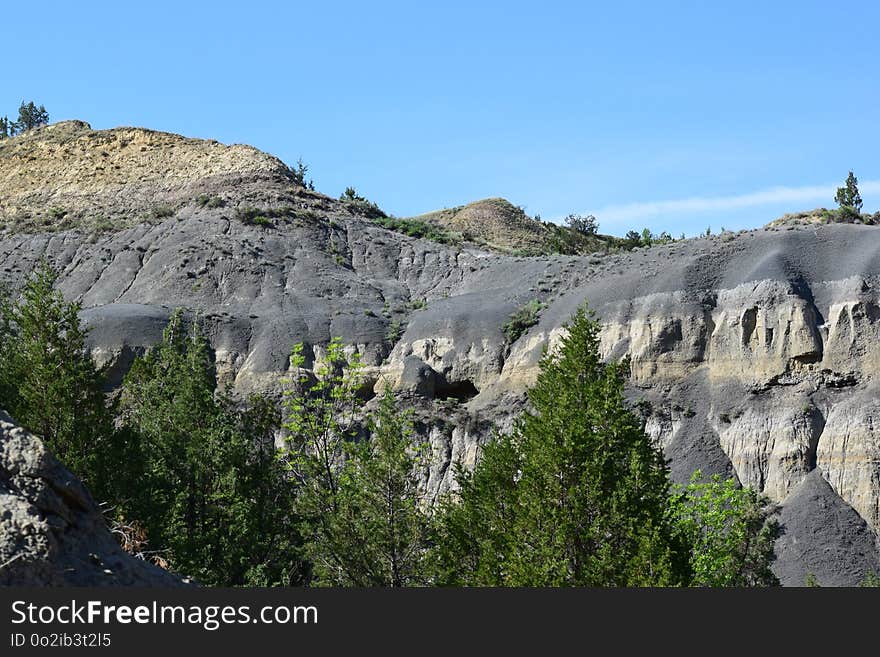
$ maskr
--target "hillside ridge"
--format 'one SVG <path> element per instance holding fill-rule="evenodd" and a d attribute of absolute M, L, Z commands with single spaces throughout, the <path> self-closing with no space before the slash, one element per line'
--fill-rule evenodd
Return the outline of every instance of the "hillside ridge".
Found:
<path fill-rule="evenodd" d="M 125 189 L 85 175 L 93 189 L 79 197 L 63 185 L 17 195 L 28 202 L 34 217 L 46 216 L 61 198 L 78 199 L 87 218 L 97 202 L 144 207 L 179 199 L 169 216 L 123 215 L 114 230 L 89 232 L 78 225 L 26 225 L 0 233 L 0 282 L 15 292 L 43 257 L 60 272 L 58 287 L 68 299 L 81 301 L 92 353 L 116 386 L 137 356 L 156 344 L 173 308 L 185 308 L 203 323 L 222 383 L 241 396 L 258 391 L 280 396 L 280 380 L 288 373 L 291 346 L 302 341 L 308 368 L 320 363 L 333 336 L 361 355 L 373 395 L 388 382 L 416 414 L 419 435 L 430 447 L 432 459 L 424 484 L 434 498 L 453 488 L 454 463 L 473 464 L 496 430 L 505 431 L 526 402 L 524 392 L 536 377 L 541 355 L 558 341 L 571 314 L 586 302 L 601 321 L 600 348 L 604 359 L 630 358 L 629 398 L 643 416 L 647 433 L 663 448 L 676 481 L 686 482 L 694 470 L 734 477 L 778 504 L 785 529 L 776 570 L 785 584 L 802 585 L 805 572 L 824 584 L 856 584 L 880 567 L 880 474 L 880 405 L 880 232 L 873 226 L 846 224 L 795 225 L 697 238 L 626 251 L 600 250 L 584 256 L 494 251 L 477 243 L 441 243 L 390 231 L 342 202 L 295 185 L 273 160 L 254 155 L 260 165 L 175 186 L 152 180 L 129 198 Z M 511 212 L 512 205 L 491 198 L 475 204 L 477 221 L 488 211 Z M 467 205 L 430 220 L 452 225 Z M 70 126 L 73 136 L 92 144 L 87 127 Z M 40 164 L 36 150 L 32 170 L 45 173 L 58 164 Z M 0 150 L 0 172 L 7 164 L 8 142 Z"/>
<path fill-rule="evenodd" d="M 282 161 L 251 146 L 238 144 L 225 145 L 213 140 L 194 139 L 175 134 L 133 127 L 92 130 L 88 123 L 74 120 L 51 124 L 0 141 L 0 224 L 9 229 L 38 231 L 85 227 L 108 229 L 124 227 L 169 216 L 184 206 L 194 204 L 199 197 L 216 198 L 225 204 L 268 202 L 295 195 L 298 190 L 295 175 Z"/>

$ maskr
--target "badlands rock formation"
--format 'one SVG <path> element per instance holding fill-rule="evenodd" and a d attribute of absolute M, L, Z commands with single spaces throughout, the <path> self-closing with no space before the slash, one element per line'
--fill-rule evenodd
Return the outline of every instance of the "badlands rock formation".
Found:
<path fill-rule="evenodd" d="M 312 364 L 333 335 L 363 355 L 374 392 L 389 383 L 408 399 L 435 454 L 426 482 L 433 495 L 452 487 L 452 462 L 472 463 L 495 427 L 508 428 L 536 374 L 542 349 L 557 341 L 571 312 L 587 301 L 602 321 L 602 347 L 605 357 L 632 359 L 631 397 L 644 414 L 647 431 L 664 447 L 676 479 L 685 482 L 694 470 L 731 475 L 768 496 L 777 505 L 784 528 L 776 569 L 785 584 L 800 585 L 809 572 L 823 584 L 854 584 L 880 569 L 880 402 L 876 402 L 880 366 L 880 229 L 871 226 L 831 225 L 778 228 L 690 240 L 626 253 L 580 256 L 514 257 L 467 245 L 447 246 L 386 231 L 337 201 L 301 188 L 280 161 L 250 149 L 128 129 L 95 133 L 83 124 L 65 124 L 13 139 L 32 140 L 27 169 L 10 144 L 0 146 L 0 180 L 13 182 L 0 193 L 0 278 L 15 289 L 42 256 L 61 270 L 60 290 L 83 303 L 95 357 L 110 367 L 111 385 L 118 383 L 135 356 L 156 342 L 171 310 L 184 306 L 201 319 L 211 339 L 223 379 L 241 394 L 254 390 L 274 393 L 289 365 L 290 345 L 302 341 Z M 501 328 L 513 312 L 535 298 L 546 304 L 537 323 L 510 345 Z M 117 181 L 104 169 L 96 179 L 93 144 L 99 144 L 119 166 Z M 247 225 L 238 209 L 261 207 L 265 225 Z M 111 224 L 86 221 L 97 204 Z M 55 177 L 60 152 L 66 167 L 79 173 Z M 65 223 L 66 204 L 83 223 Z M 141 152 L 143 140 L 161 145 Z M 156 198 L 166 211 L 149 211 Z"/>

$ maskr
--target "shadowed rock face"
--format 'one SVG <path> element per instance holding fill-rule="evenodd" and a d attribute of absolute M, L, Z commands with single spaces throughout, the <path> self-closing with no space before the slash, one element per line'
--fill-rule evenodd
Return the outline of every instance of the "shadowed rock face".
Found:
<path fill-rule="evenodd" d="M 829 555 L 819 581 L 853 585 L 877 567 L 876 535 L 880 528 L 880 437 L 875 420 L 880 350 L 880 229 L 866 226 L 842 225 L 759 231 L 686 241 L 618 255 L 512 257 L 470 247 L 446 246 L 389 232 L 356 215 L 335 200 L 290 187 L 271 160 L 238 187 L 223 176 L 229 160 L 218 156 L 216 172 L 180 184 L 173 216 L 150 222 L 124 219 L 118 229 L 98 234 L 75 228 L 50 232 L 7 232 L 0 237 L 0 278 L 15 288 L 42 256 L 61 269 L 60 290 L 83 303 L 94 354 L 117 383 L 135 356 L 157 341 L 169 313 L 183 305 L 201 318 L 213 345 L 222 379 L 242 394 L 253 391 L 277 392 L 294 342 L 305 342 L 308 367 L 324 356 L 326 343 L 335 335 L 363 355 L 374 390 L 390 384 L 410 399 L 435 455 L 426 483 L 434 496 L 452 487 L 452 462 L 472 464 L 493 426 L 508 427 L 536 375 L 541 352 L 561 338 L 564 322 L 587 300 L 602 322 L 601 347 L 606 358 L 632 358 L 631 399 L 646 400 L 646 428 L 670 458 L 674 478 L 685 482 L 694 470 L 734 475 L 781 506 L 788 541 L 797 536 L 798 550 L 781 550 L 778 568 L 788 583 L 798 583 L 793 560 L 806 559 L 816 576 L 825 535 L 815 527 L 837 526 L 839 551 Z M 537 322 L 510 345 L 502 328 L 513 312 L 535 298 L 546 304 Z M 246 225 L 234 217 L 237 206 L 276 208 L 290 204 L 268 227 Z M 169 169 L 190 161 L 185 140 L 164 152 Z M 229 201 L 222 207 L 205 207 L 192 195 L 205 188 Z"/>
<path fill-rule="evenodd" d="M 180 586 L 183 581 L 169 573 L 123 552 L 111 536 L 101 515 L 84 486 L 50 454 L 40 440 L 16 425 L 6 413 L 0 412 L 0 586 L 117 586 L 124 585 L 147 586 Z"/>

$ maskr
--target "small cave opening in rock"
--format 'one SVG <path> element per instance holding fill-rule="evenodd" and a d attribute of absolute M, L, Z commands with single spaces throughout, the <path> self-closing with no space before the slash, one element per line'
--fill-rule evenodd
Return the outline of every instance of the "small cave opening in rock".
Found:
<path fill-rule="evenodd" d="M 820 409 L 815 406 L 808 406 L 805 410 L 810 427 L 808 450 L 806 454 L 806 463 L 808 471 L 816 470 L 817 462 L 818 445 L 826 424 L 826 420 L 825 416 Z"/>
<path fill-rule="evenodd" d="M 810 352 L 793 356 L 792 359 L 795 362 L 806 365 L 818 363 L 822 360 L 822 354 L 816 351 L 812 351 L 814 352 Z"/>
<path fill-rule="evenodd" d="M 446 400 L 452 399 L 462 402 L 470 400 L 480 393 L 472 381 L 466 380 L 450 382 L 444 381 L 436 383 L 434 394 L 435 399 Z"/>
<path fill-rule="evenodd" d="M 377 396 L 376 385 L 378 381 L 378 378 L 370 377 L 365 377 L 362 383 L 355 391 L 355 396 L 360 400 L 365 403 L 369 402 Z"/>

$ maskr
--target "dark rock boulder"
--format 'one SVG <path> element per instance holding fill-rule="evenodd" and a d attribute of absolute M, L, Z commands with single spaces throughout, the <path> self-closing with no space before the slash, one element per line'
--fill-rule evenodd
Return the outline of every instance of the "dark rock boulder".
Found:
<path fill-rule="evenodd" d="M 100 512 L 88 491 L 48 450 L 41 440 L 17 425 L 6 413 L 0 411 L 0 586 L 179 586 L 185 583 L 183 579 L 124 552 L 112 537 Z"/>

